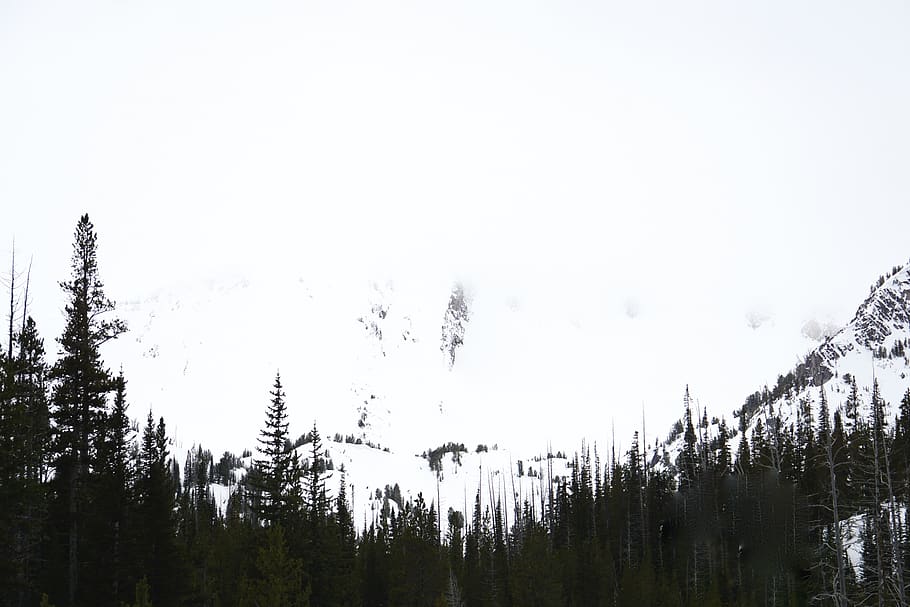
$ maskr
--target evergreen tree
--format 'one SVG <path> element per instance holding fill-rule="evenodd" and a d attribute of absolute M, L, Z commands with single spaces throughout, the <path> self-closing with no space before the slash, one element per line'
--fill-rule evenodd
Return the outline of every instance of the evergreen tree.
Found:
<path fill-rule="evenodd" d="M 272 399 L 267 409 L 265 427 L 260 433 L 258 450 L 262 457 L 254 461 L 260 473 L 257 478 L 260 497 L 257 515 L 267 525 L 278 523 L 287 525 L 289 521 L 289 514 L 288 510 L 291 455 L 285 448 L 288 438 L 287 408 L 279 374 L 276 373 L 274 386 L 271 392 Z"/>
<path fill-rule="evenodd" d="M 306 473 L 305 496 L 305 540 L 307 548 L 305 566 L 309 574 L 312 591 L 312 603 L 319 605 L 330 605 L 333 592 L 331 571 L 328 566 L 329 559 L 325 557 L 335 543 L 329 539 L 328 523 L 329 505 L 326 493 L 327 469 L 321 438 L 315 423 L 310 435 L 311 441 L 311 452 Z"/>
<path fill-rule="evenodd" d="M 176 604 L 181 591 L 180 583 L 184 579 L 176 543 L 175 488 L 168 464 L 168 441 L 163 417 L 156 424 L 150 410 L 142 433 L 137 491 L 139 499 L 138 507 L 143 525 L 140 537 L 143 555 L 142 569 L 147 576 L 153 603 L 159 607 L 166 607 Z"/>
<path fill-rule="evenodd" d="M 683 423 L 684 427 L 683 447 L 677 466 L 680 472 L 680 487 L 684 488 L 692 485 L 695 481 L 698 471 L 697 439 L 693 425 L 690 399 L 688 386 L 686 386 L 684 401 L 685 410 Z"/>
<path fill-rule="evenodd" d="M 456 511 L 450 506 L 447 517 L 448 523 L 445 542 L 449 552 L 449 567 L 456 580 L 463 579 L 461 575 L 463 570 L 464 554 L 464 528 L 465 522 L 463 513 Z"/>
<path fill-rule="evenodd" d="M 750 473 L 752 468 L 751 456 L 751 452 L 746 430 L 746 424 L 745 415 L 741 413 L 740 420 L 739 430 L 741 436 L 737 454 L 735 466 L 738 473 L 744 475 Z"/>
<path fill-rule="evenodd" d="M 834 421 L 831 438 L 832 448 L 832 455 L 834 463 L 835 475 L 835 481 L 837 485 L 837 491 L 843 503 L 849 495 L 848 483 L 849 463 L 848 442 L 846 433 L 843 426 L 841 411 L 837 410 L 834 414 Z"/>
<path fill-rule="evenodd" d="M 893 452 L 892 458 L 895 475 L 895 481 L 898 487 L 898 496 L 906 502 L 910 502 L 910 388 L 908 388 L 901 399 L 897 421 L 895 425 L 895 434 L 892 448 Z"/>
<path fill-rule="evenodd" d="M 752 449 L 750 457 L 753 470 L 759 471 L 770 467 L 770 450 L 767 443 L 764 426 L 760 417 L 756 421 L 752 435 Z"/>
<path fill-rule="evenodd" d="M 112 409 L 105 419 L 104 431 L 98 446 L 99 471 L 95 483 L 94 515 L 91 520 L 94 535 L 98 538 L 96 562 L 106 561 L 110 566 L 95 567 L 88 578 L 101 598 L 108 589 L 107 600 L 115 604 L 128 598 L 135 581 L 135 562 L 137 558 L 132 526 L 135 512 L 135 472 L 132 459 L 133 433 L 127 411 L 126 392 L 126 381 L 121 370 L 114 382 L 115 391 Z"/>
<path fill-rule="evenodd" d="M 321 438 L 315 423 L 311 432 L 311 452 L 306 473 L 306 512 L 311 525 L 319 525 L 323 523 L 327 515 L 328 507 L 326 492 L 326 482 L 328 478 L 327 469 Z"/>
<path fill-rule="evenodd" d="M 83 215 L 77 224 L 73 249 L 71 280 L 59 284 L 68 298 L 65 307 L 66 322 L 63 334 L 58 340 L 61 348 L 60 356 L 53 368 L 53 416 L 56 432 L 54 450 L 54 480 L 58 519 L 65 533 L 63 559 L 65 566 L 59 579 L 65 580 L 65 603 L 73 607 L 85 593 L 79 583 L 81 573 L 87 565 L 80 557 L 80 549 L 91 541 L 82 534 L 91 501 L 89 490 L 92 475 L 97 468 L 97 446 L 105 421 L 106 397 L 113 387 L 111 376 L 102 364 L 99 346 L 124 332 L 126 328 L 122 321 L 104 317 L 115 308 L 113 302 L 106 296 L 99 276 L 97 258 L 97 235 L 87 215 Z M 92 562 L 89 567 L 100 565 Z"/>
<path fill-rule="evenodd" d="M 310 603 L 310 589 L 304 585 L 303 567 L 301 561 L 290 556 L 282 527 L 278 523 L 265 531 L 265 545 L 258 550 L 255 567 L 256 576 L 248 582 L 240 601 L 241 606 L 256 607 L 260 606 L 279 607 L 308 607 Z"/>
<path fill-rule="evenodd" d="M 152 607 L 153 605 L 150 598 L 148 581 L 144 576 L 136 583 L 135 590 L 135 602 L 128 607 Z"/>
<path fill-rule="evenodd" d="M 293 530 L 299 527 L 303 517 L 305 508 L 305 499 L 303 483 L 303 478 L 304 472 L 300 462 L 299 456 L 296 450 L 291 452 L 290 465 L 288 469 L 287 494 L 286 510 L 288 519 L 288 528 Z"/>
<path fill-rule="evenodd" d="M 356 572 L 355 568 L 356 546 L 356 533 L 351 511 L 347 499 L 346 475 L 343 465 L 340 470 L 341 476 L 341 481 L 338 495 L 335 501 L 335 526 L 337 530 L 338 552 L 339 557 L 335 569 L 335 587 L 338 592 L 338 605 L 345 607 L 353 607 L 360 604 L 359 598 L 356 593 Z"/>
<path fill-rule="evenodd" d="M 825 390 L 823 385 L 820 391 L 819 420 L 817 443 L 821 445 L 825 445 L 830 437 L 831 429 L 831 423 L 829 409 Z"/>
<path fill-rule="evenodd" d="M 848 433 L 851 437 L 858 432 L 862 423 L 861 418 L 859 414 L 860 400 L 855 376 L 851 376 L 849 383 L 849 392 L 847 400 L 845 404 L 845 413 Z"/>
<path fill-rule="evenodd" d="M 34 321 L 29 316 L 13 339 L 7 354 L 0 352 L 0 502 L 7 505 L 0 510 L 0 545 L 6 546 L 10 559 L 0 559 L 0 585 L 9 589 L 8 596 L 21 604 L 37 600 L 37 572 L 42 557 L 41 546 L 47 523 L 47 506 L 45 482 L 47 477 L 50 433 L 47 394 L 47 366 L 45 362 L 43 341 L 38 335 Z"/>
<path fill-rule="evenodd" d="M 905 392 L 900 402 L 898 420 L 896 426 L 896 440 L 905 443 L 910 435 L 910 387 Z"/>
<path fill-rule="evenodd" d="M 732 465 L 732 458 L 729 443 L 730 436 L 727 427 L 725 419 L 722 418 L 719 426 L 718 441 L 717 472 L 718 477 L 722 477 L 729 473 Z"/>

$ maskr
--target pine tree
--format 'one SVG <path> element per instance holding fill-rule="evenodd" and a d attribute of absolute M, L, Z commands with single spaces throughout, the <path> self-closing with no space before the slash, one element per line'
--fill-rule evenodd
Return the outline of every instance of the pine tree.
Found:
<path fill-rule="evenodd" d="M 143 525 L 141 540 L 144 557 L 142 567 L 147 576 L 153 603 L 159 607 L 166 607 L 175 604 L 181 590 L 182 568 L 176 544 L 175 488 L 168 464 L 168 441 L 163 417 L 156 423 L 150 410 L 142 435 L 139 462 L 138 489 L 140 515 Z"/>
<path fill-rule="evenodd" d="M 59 506 L 58 514 L 66 531 L 64 563 L 66 571 L 61 577 L 65 580 L 67 604 L 73 607 L 81 595 L 80 572 L 84 565 L 80 558 L 80 549 L 87 540 L 82 533 L 90 501 L 89 489 L 90 476 L 97 467 L 96 453 L 97 440 L 103 429 L 106 399 L 113 386 L 110 373 L 103 367 L 99 346 L 125 332 L 126 328 L 122 321 L 103 317 L 114 309 L 114 304 L 105 294 L 99 275 L 97 259 L 97 236 L 87 214 L 83 215 L 77 224 L 73 251 L 71 280 L 59 284 L 68 298 L 65 308 L 66 322 L 64 332 L 58 340 L 61 348 L 60 356 L 52 371 L 52 377 L 55 382 L 53 394 L 53 417 L 56 429 L 55 454 L 55 489 Z"/>
<path fill-rule="evenodd" d="M 750 457 L 753 470 L 760 470 L 770 466 L 769 457 L 769 450 L 767 444 L 764 427 L 761 418 L 756 420 L 752 435 L 752 449 Z"/>
<path fill-rule="evenodd" d="M 843 426 L 841 411 L 837 410 L 834 414 L 834 422 L 831 436 L 831 440 L 833 452 L 834 465 L 838 494 L 841 500 L 845 501 L 849 493 L 849 463 L 848 443 L 847 436 Z"/>
<path fill-rule="evenodd" d="M 290 556 L 282 527 L 278 523 L 265 531 L 265 545 L 259 549 L 256 561 L 256 577 L 249 582 L 241 597 L 240 605 L 252 607 L 264 606 L 275 607 L 308 607 L 310 603 L 310 588 L 304 585 L 304 575 L 301 561 Z"/>
<path fill-rule="evenodd" d="M 305 497 L 305 509 L 306 519 L 305 534 L 307 549 L 305 566 L 309 574 L 312 591 L 312 603 L 320 605 L 329 605 L 331 596 L 333 592 L 331 574 L 328 570 L 325 556 L 329 548 L 329 542 L 327 521 L 329 508 L 326 487 L 327 478 L 325 456 L 320 435 L 315 423 L 311 435 L 311 453 L 306 472 Z"/>
<path fill-rule="evenodd" d="M 134 535 L 131 526 L 135 508 L 135 471 L 132 458 L 133 432 L 127 411 L 126 392 L 126 381 L 121 371 L 115 382 L 115 391 L 112 409 L 105 419 L 104 431 L 98 446 L 99 470 L 95 484 L 96 495 L 93 520 L 94 532 L 97 536 L 97 560 L 106 560 L 110 566 L 95 567 L 89 579 L 97 589 L 99 597 L 104 595 L 104 590 L 109 589 L 108 600 L 116 604 L 126 598 L 132 585 L 136 547 L 133 543 Z"/>
<path fill-rule="evenodd" d="M 729 440 L 730 436 L 727 427 L 725 419 L 722 418 L 719 428 L 717 466 L 717 477 L 723 477 L 729 473 L 732 465 L 732 458 L 729 445 Z"/>
<path fill-rule="evenodd" d="M 289 521 L 289 474 L 291 462 L 291 454 L 285 450 L 288 434 L 287 408 L 279 374 L 276 373 L 274 386 L 271 392 L 272 399 L 267 409 L 265 427 L 260 433 L 258 450 L 262 457 L 254 461 L 259 471 L 257 489 L 261 492 L 257 515 L 267 525 L 280 523 L 286 526 Z"/>
<path fill-rule="evenodd" d="M 341 480 L 338 495 L 335 501 L 335 526 L 337 530 L 338 558 L 335 568 L 335 587 L 337 591 L 338 605 L 345 607 L 353 607 L 360 604 L 356 591 L 356 573 L 355 568 L 356 546 L 356 534 L 353 518 L 347 498 L 346 475 L 343 465 L 340 470 Z"/>
<path fill-rule="evenodd" d="M 311 455 L 309 460 L 306 481 L 306 509 L 311 525 L 321 525 L 325 520 L 328 509 L 328 504 L 326 494 L 326 482 L 328 477 L 321 437 L 314 422 L 311 434 Z"/>
<path fill-rule="evenodd" d="M 896 483 L 901 488 L 898 492 L 904 500 L 910 500 L 910 388 L 904 394 L 900 402 L 893 443 L 893 452 L 892 456 Z"/>
<path fill-rule="evenodd" d="M 910 437 L 910 388 L 908 388 L 902 398 L 900 403 L 898 421 L 896 431 L 898 437 Z"/>
<path fill-rule="evenodd" d="M 465 522 L 463 513 L 450 507 L 447 516 L 448 522 L 445 543 L 448 548 L 450 571 L 456 576 L 456 580 L 461 578 L 464 560 L 464 528 Z"/>
<path fill-rule="evenodd" d="M 688 386 L 686 386 L 684 401 L 685 410 L 683 423 L 684 427 L 684 438 L 683 449 L 680 455 L 678 466 L 680 473 L 680 487 L 684 488 L 692 485 L 695 481 L 698 471 L 697 439 L 693 425 L 689 391 Z"/>
<path fill-rule="evenodd" d="M 849 392 L 847 400 L 845 404 L 845 413 L 847 425 L 846 430 L 851 437 L 859 432 L 862 422 L 859 414 L 860 400 L 858 392 L 858 388 L 855 376 L 851 376 L 849 384 Z"/>
<path fill-rule="evenodd" d="M 294 530 L 298 529 L 302 520 L 305 509 L 305 499 L 303 483 L 303 478 L 304 472 L 300 462 L 299 456 L 296 450 L 291 452 L 290 465 L 288 469 L 287 484 L 287 494 L 286 509 L 288 520 L 288 530 Z"/>
<path fill-rule="evenodd" d="M 888 526 L 883 507 L 885 499 L 882 480 L 884 469 L 883 451 L 885 431 L 884 406 L 880 397 L 878 382 L 874 380 L 868 432 L 863 434 L 864 451 L 861 470 L 864 474 L 868 495 L 866 496 L 869 512 L 864 519 L 863 540 L 863 582 L 866 592 L 876 597 L 879 605 L 884 605 L 886 601 L 886 582 L 890 573 L 888 565 L 890 551 L 887 546 L 890 542 L 888 536 Z M 869 563 L 864 562 L 868 556 Z"/>
<path fill-rule="evenodd" d="M 822 386 L 820 393 L 819 416 L 819 423 L 817 441 L 818 444 L 824 446 L 827 442 L 830 436 L 831 430 L 829 409 L 825 390 Z"/>
<path fill-rule="evenodd" d="M 148 580 L 144 576 L 136 583 L 135 590 L 135 602 L 128 607 L 154 607 L 150 597 Z"/>
<path fill-rule="evenodd" d="M 747 430 L 745 415 L 740 415 L 739 432 L 741 437 L 737 453 L 735 467 L 738 473 L 742 475 L 746 475 L 750 473 L 752 469 L 751 452 L 746 430 Z"/>
<path fill-rule="evenodd" d="M 6 354 L 0 353 L 0 465 L 0 502 L 7 505 L 0 510 L 0 542 L 8 551 L 10 559 L 0 559 L 0 585 L 8 588 L 19 604 L 36 601 L 36 578 L 41 558 L 41 541 L 47 530 L 47 504 L 45 482 L 48 473 L 50 432 L 47 393 L 47 366 L 45 362 L 43 340 L 39 337 L 34 321 L 28 316 L 19 332 L 13 335 L 13 343 Z"/>
<path fill-rule="evenodd" d="M 488 589 L 483 586 L 482 581 L 484 564 L 482 535 L 483 531 L 480 487 L 478 491 L 475 500 L 471 524 L 466 533 L 464 561 L 464 598 L 468 605 L 484 605 L 489 604 Z"/>
<path fill-rule="evenodd" d="M 834 552 L 833 579 L 831 594 L 837 607 L 843 606 L 847 604 L 846 560 L 844 556 L 843 533 L 841 525 L 840 502 L 842 496 L 837 478 L 837 462 L 835 436 L 827 432 L 823 426 L 820 433 L 820 441 L 824 445 L 825 465 L 827 469 L 830 500 L 831 523 L 828 527 L 828 544 Z M 841 431 L 839 414 L 835 412 L 835 434 Z M 827 414 L 827 405 L 823 390 L 821 403 Z"/>

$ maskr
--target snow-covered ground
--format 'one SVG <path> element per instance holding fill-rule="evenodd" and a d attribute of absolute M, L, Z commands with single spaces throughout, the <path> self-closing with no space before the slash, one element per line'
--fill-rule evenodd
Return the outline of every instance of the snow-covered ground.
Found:
<path fill-rule="evenodd" d="M 413 454 L 448 441 L 498 444 L 532 455 L 551 442 L 564 451 L 574 451 L 583 441 L 626 448 L 645 417 L 648 442 L 663 437 L 681 411 L 684 387 L 689 383 L 694 399 L 717 415 L 734 410 L 757 385 L 773 383 L 778 373 L 813 347 L 832 321 L 784 317 L 769 310 L 718 302 L 707 320 L 704 300 L 678 291 L 637 299 L 628 285 L 604 285 L 593 275 L 463 282 L 470 308 L 451 369 L 443 348 L 449 298 L 457 281 L 449 275 L 408 275 L 391 281 L 284 272 L 189 283 L 120 303 L 119 314 L 129 322 L 130 332 L 105 346 L 105 359 L 112 368 L 124 367 L 133 416 L 142 418 L 149 407 L 165 418 L 179 448 L 200 442 L 217 453 L 254 447 L 276 370 L 281 372 L 287 395 L 292 436 L 304 434 L 316 420 L 323 435 L 354 434 L 398 452 Z"/>
<path fill-rule="evenodd" d="M 910 383 L 910 362 L 907 357 L 875 358 L 873 352 L 910 338 L 906 303 L 910 297 L 910 270 L 904 269 L 874 290 L 841 331 L 827 320 L 786 319 L 767 314 L 719 310 L 711 323 L 697 323 L 681 331 L 698 339 L 664 339 L 681 333 L 657 305 L 613 298 L 593 281 L 569 298 L 554 285 L 519 297 L 510 285 L 463 284 L 468 313 L 461 319 L 447 311 L 456 281 L 425 276 L 421 280 L 377 281 L 278 275 L 201 282 L 123 304 L 120 308 L 132 331 L 106 347 L 106 361 L 125 370 L 133 416 L 142 416 L 149 405 L 168 421 L 176 455 L 198 442 L 215 453 L 252 448 L 263 422 L 275 372 L 280 370 L 288 402 L 291 438 L 305 434 L 315 421 L 325 438 L 350 435 L 389 449 L 325 440 L 335 471 L 330 489 L 336 494 L 342 464 L 347 472 L 348 496 L 361 523 L 370 522 L 384 503 L 374 495 L 398 483 L 405 501 L 420 493 L 444 515 L 449 507 L 470 512 L 479 487 L 485 507 L 500 495 L 509 513 L 516 498 L 539 508 L 541 493 L 546 491 L 547 459 L 532 461 L 549 450 L 573 453 L 583 442 L 599 446 L 602 458 L 612 448 L 621 457 L 636 429 L 645 433 L 644 444 L 674 462 L 681 441 L 664 443 L 673 421 L 681 416 L 684 386 L 690 382 L 694 416 L 707 407 L 711 433 L 718 431 L 713 419 L 725 418 L 730 431 L 739 427 L 734 414 L 749 394 L 813 356 L 830 379 L 772 404 L 788 424 L 795 420 L 798 400 L 811 398 L 817 419 L 820 390 L 825 389 L 832 413 L 847 397 L 846 374 L 856 377 L 864 407 L 869 405 L 873 376 L 893 409 Z M 451 441 L 466 445 L 459 465 L 446 455 L 439 475 L 418 454 Z M 557 477 L 568 473 L 566 460 L 549 460 Z M 749 432 L 759 418 L 766 422 L 769 411 L 760 409 L 749 417 Z M 224 506 L 231 488 L 214 487 L 216 500 Z M 657 396 L 659 406 L 639 401 L 644 395 Z M 685 299 L 672 301 L 679 308 L 696 305 Z M 478 443 L 488 444 L 490 452 L 474 453 Z M 730 445 L 735 453 L 741 434 Z M 525 476 L 516 474 L 521 460 Z"/>
<path fill-rule="evenodd" d="M 546 453 L 520 460 L 512 452 L 502 449 L 477 452 L 472 448 L 460 454 L 458 462 L 449 452 L 442 456 L 440 472 L 431 470 L 429 461 L 424 457 L 383 451 L 368 446 L 341 442 L 324 441 L 326 456 L 334 466 L 326 485 L 330 498 L 337 496 L 344 466 L 348 500 L 359 528 L 367 526 L 380 516 L 389 489 L 399 486 L 403 502 L 416 499 L 419 494 L 442 515 L 440 519 L 443 533 L 447 527 L 447 514 L 450 508 L 464 513 L 469 519 L 479 490 L 483 509 L 494 507 L 499 499 L 506 517 L 512 518 L 516 502 L 522 506 L 526 501 L 540 516 L 542 498 L 546 499 L 550 479 L 564 479 L 572 473 L 565 457 L 547 457 Z M 223 511 L 235 486 L 212 484 L 212 490 L 218 507 Z M 302 463 L 309 460 L 311 445 L 303 445 L 297 449 Z M 391 500 L 388 506 L 394 510 L 404 505 Z"/>

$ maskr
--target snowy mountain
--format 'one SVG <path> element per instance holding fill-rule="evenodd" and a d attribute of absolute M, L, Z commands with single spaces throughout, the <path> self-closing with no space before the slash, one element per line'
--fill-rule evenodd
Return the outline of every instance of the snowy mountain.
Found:
<path fill-rule="evenodd" d="M 139 297 L 119 297 L 117 314 L 129 324 L 130 332 L 105 345 L 104 358 L 113 369 L 124 368 L 133 417 L 144 417 L 149 408 L 165 418 L 180 448 L 200 441 L 214 451 L 253 449 L 274 375 L 279 370 L 286 386 L 292 436 L 301 436 L 316 422 L 324 435 L 349 435 L 411 455 L 450 441 L 498 444 L 533 455 L 550 443 L 570 452 L 584 439 L 591 444 L 627 443 L 634 429 L 641 428 L 643 407 L 652 433 L 677 417 L 679 396 L 686 382 L 696 386 L 703 401 L 728 411 L 755 384 L 775 375 L 785 357 L 812 347 L 831 321 L 785 315 L 771 308 L 743 312 L 753 304 L 734 294 L 723 300 L 668 296 L 660 279 L 650 288 L 608 283 L 597 276 L 559 273 L 525 275 L 496 273 L 464 280 L 447 272 L 398 275 L 394 280 L 352 275 L 321 276 L 311 266 L 179 283 Z"/>
<path fill-rule="evenodd" d="M 279 280 L 235 278 L 177 289 L 121 304 L 119 312 L 132 329 L 123 339 L 108 345 L 107 358 L 125 365 L 134 412 L 150 407 L 170 420 L 177 443 L 202 441 L 218 450 L 225 448 L 237 450 L 253 445 L 263 417 L 268 388 L 276 372 L 281 371 L 289 397 L 292 433 L 298 437 L 316 422 L 325 433 L 351 435 L 377 445 L 392 445 L 410 452 L 433 444 L 452 424 L 445 414 L 450 376 L 457 372 L 456 353 L 467 338 L 468 315 L 461 285 L 440 283 L 411 294 L 390 282 L 340 283 L 287 278 Z M 462 307 L 446 309 L 450 297 Z M 420 428 L 420 437 L 412 436 L 408 428 Z"/>
<path fill-rule="evenodd" d="M 129 323 L 131 331 L 118 341 L 107 344 L 106 359 L 121 362 L 127 375 L 132 416 L 143 416 L 149 406 L 166 417 L 178 462 L 200 446 L 212 452 L 213 466 L 226 450 L 238 454 L 255 446 L 275 372 L 280 370 L 288 400 L 291 440 L 305 435 L 316 421 L 333 471 L 328 486 L 330 495 L 337 495 L 343 466 L 349 497 L 359 524 L 373 520 L 385 508 L 395 509 L 421 494 L 442 511 L 471 509 L 479 489 L 484 508 L 500 498 L 508 512 L 526 499 L 538 512 L 549 483 L 569 475 L 569 463 L 562 451 L 548 454 L 545 440 L 534 441 L 539 450 L 509 451 L 503 426 L 477 424 L 475 416 L 487 403 L 473 404 L 488 385 L 481 382 L 488 372 L 469 349 L 482 330 L 490 345 L 489 308 L 480 318 L 488 327 L 475 330 L 472 291 L 459 281 L 419 282 L 319 280 L 283 277 L 251 279 L 236 277 L 183 286 L 120 304 L 117 313 Z M 237 481 L 247 473 L 253 458 L 247 454 L 230 475 L 214 479 L 210 486 L 218 507 L 224 509 Z M 504 447 L 468 440 L 483 434 L 502 437 Z M 499 306 L 514 317 L 520 304 L 514 297 Z M 309 444 L 295 448 L 304 464 L 310 460 Z"/>
<path fill-rule="evenodd" d="M 815 323 L 808 328 L 813 335 L 821 337 L 827 331 L 831 332 L 791 370 L 779 376 L 775 386 L 766 386 L 748 397 L 742 407 L 726 418 L 728 432 L 734 432 L 730 447 L 735 452 L 742 435 L 738 428 L 744 428 L 750 438 L 758 420 L 766 427 L 770 415 L 778 414 L 785 426 L 795 422 L 802 402 L 810 405 L 814 420 L 818 419 L 821 391 L 825 391 L 831 415 L 843 405 L 851 388 L 851 381 L 855 379 L 860 399 L 860 415 L 869 415 L 873 382 L 877 379 L 882 397 L 890 406 L 885 409 L 892 418 L 899 402 L 910 386 L 910 265 L 895 267 L 871 286 L 869 295 L 858 308 L 852 320 L 842 329 L 835 331 Z M 651 461 L 657 465 L 673 467 L 682 448 L 682 420 L 674 425 L 667 439 L 653 446 Z M 710 438 L 718 435 L 720 424 L 727 411 L 702 411 L 693 399 L 692 414 L 699 431 Z M 706 415 L 708 419 L 707 426 L 702 422 Z"/>
<path fill-rule="evenodd" d="M 336 471 L 346 468 L 349 495 L 362 522 L 388 506 L 389 488 L 399 485 L 402 500 L 423 494 L 427 501 L 460 510 L 471 506 L 479 488 L 485 505 L 500 497 L 509 505 L 527 499 L 537 507 L 548 489 L 543 479 L 564 477 L 571 470 L 565 457 L 547 457 L 547 430 L 558 423 L 572 424 L 571 404 L 586 401 L 571 391 L 586 382 L 600 390 L 602 368 L 619 370 L 611 355 L 627 356 L 621 340 L 641 341 L 634 315 L 613 322 L 593 305 L 589 310 L 548 308 L 511 296 L 497 300 L 456 281 L 440 279 L 415 282 L 322 280 L 282 277 L 255 279 L 231 278 L 175 289 L 121 305 L 121 314 L 132 328 L 124 338 L 108 345 L 107 359 L 124 363 L 133 415 L 142 415 L 149 405 L 170 420 L 176 455 L 200 443 L 218 457 L 224 449 L 238 453 L 252 446 L 262 424 L 267 393 L 275 372 L 280 370 L 288 397 L 291 438 L 304 435 L 316 421 Z M 773 411 L 792 423 L 802 400 L 817 406 L 823 386 L 833 411 L 844 402 L 849 386 L 844 380 L 853 377 L 867 406 L 874 375 L 886 400 L 895 405 L 910 384 L 907 350 L 910 345 L 910 268 L 897 268 L 877 281 L 851 321 L 839 331 L 830 321 L 811 320 L 789 325 L 754 314 L 729 331 L 743 349 L 775 340 L 786 331 L 782 349 L 804 346 L 812 349 L 773 385 L 755 392 L 735 412 L 724 406 L 703 412 L 696 390 L 692 396 L 693 418 L 708 421 L 698 432 L 716 436 L 722 418 L 733 435 L 731 447 L 735 453 L 741 420 L 747 434 Z M 645 436 L 651 464 L 672 468 L 681 447 L 681 424 L 676 424 L 666 436 Z M 538 389 L 547 375 L 566 388 L 561 412 L 550 392 Z M 548 412 L 546 420 L 523 417 L 523 402 Z M 219 504 L 226 505 L 231 483 L 212 485 Z M 618 456 L 631 437 L 629 432 L 616 434 Z M 464 451 L 429 452 L 449 443 L 462 444 Z M 572 452 L 580 443 L 559 443 L 560 449 Z M 593 429 L 575 428 L 580 441 Z M 337 491 L 340 475 L 336 472 L 329 490 Z M 309 453 L 304 445 L 297 450 L 304 461 Z M 749 374 L 733 361 L 729 369 Z M 601 442 L 602 456 L 611 445 Z M 491 449 L 476 449 L 482 441 Z"/>

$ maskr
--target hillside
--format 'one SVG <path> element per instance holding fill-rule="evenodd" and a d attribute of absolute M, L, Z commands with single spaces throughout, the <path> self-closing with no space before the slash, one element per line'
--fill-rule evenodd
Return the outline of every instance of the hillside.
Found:
<path fill-rule="evenodd" d="M 830 335 L 803 357 L 802 362 L 779 376 L 775 385 L 763 387 L 747 397 L 743 405 L 733 412 L 701 409 L 692 398 L 693 419 L 700 420 L 698 428 L 709 440 L 718 436 L 721 420 L 726 421 L 728 433 L 732 433 L 732 452 L 736 452 L 744 428 L 750 439 L 758 421 L 767 428 L 769 416 L 779 415 L 785 427 L 795 423 L 800 412 L 801 403 L 808 404 L 814 420 L 818 420 L 821 391 L 825 391 L 831 416 L 844 406 L 855 380 L 860 403 L 859 410 L 861 416 L 869 416 L 873 381 L 878 382 L 881 395 L 886 403 L 886 416 L 893 419 L 898 404 L 910 387 L 910 266 L 897 266 L 881 277 L 871 286 L 869 295 L 859 306 L 854 316 L 846 326 Z M 674 426 L 666 439 L 653 446 L 652 462 L 672 470 L 682 447 L 683 425 L 681 419 Z M 707 427 L 702 423 L 706 413 L 708 420 Z"/>
<path fill-rule="evenodd" d="M 462 350 L 473 342 L 489 343 L 489 318 L 475 318 L 473 294 L 458 282 L 415 285 L 368 282 L 362 285 L 300 280 L 289 288 L 287 279 L 274 282 L 221 281 L 126 303 L 122 308 L 133 329 L 120 343 L 109 346 L 115 356 L 130 362 L 132 402 L 182 403 L 176 429 L 178 455 L 200 442 L 213 450 L 216 461 L 224 448 L 238 453 L 251 444 L 262 423 L 264 388 L 250 378 L 267 376 L 280 367 L 290 394 L 292 438 L 305 433 L 306 424 L 314 419 L 329 440 L 325 442 L 336 469 L 345 466 L 349 492 L 360 523 L 371 520 L 384 500 L 375 501 L 375 492 L 399 484 L 404 500 L 423 494 L 427 501 L 463 511 L 480 487 L 485 503 L 501 496 L 511 509 L 516 497 L 537 507 L 545 490 L 540 462 L 543 448 L 531 449 L 516 439 L 516 428 L 494 425 L 486 429 L 504 448 L 475 454 L 476 442 L 466 444 L 466 453 L 454 458 L 446 453 L 437 472 L 419 454 L 477 434 L 466 430 L 479 408 L 466 406 L 485 386 L 477 383 L 476 368 L 463 371 Z M 690 401 L 700 434 L 710 441 L 717 437 L 721 420 L 725 421 L 734 454 L 744 427 L 749 437 L 759 419 L 766 428 L 769 415 L 779 414 L 787 425 L 795 422 L 802 402 L 809 402 L 817 419 L 821 389 L 825 389 L 832 412 L 844 403 L 854 377 L 864 406 L 868 408 L 873 376 L 878 380 L 883 397 L 894 406 L 908 388 L 910 325 L 906 303 L 910 294 L 910 268 L 896 269 L 877 280 L 849 323 L 840 330 L 811 321 L 803 326 L 804 343 L 818 342 L 794 369 L 780 375 L 776 384 L 754 392 L 738 410 L 702 409 L 696 391 Z M 673 472 L 682 442 L 682 422 L 646 437 L 649 464 Z M 225 428 L 233 432 L 242 427 L 242 442 L 209 441 Z M 236 349 L 238 344 L 277 344 L 286 346 L 251 354 Z M 209 431 L 187 437 L 179 422 L 194 419 Z M 212 488 L 223 508 L 232 488 L 218 483 Z M 208 389 L 222 390 L 227 377 L 229 400 L 212 399 Z M 559 458 L 552 474 L 557 478 L 567 475 L 567 461 Z M 254 317 L 256 310 L 269 310 L 254 322 L 236 322 L 237 315 Z M 619 457 L 630 436 L 616 436 Z M 329 484 L 333 493 L 338 491 L 339 473 Z M 757 321 L 747 331 L 768 330 Z M 158 394 L 145 393 L 146 385 L 156 385 Z M 579 444 L 562 444 L 558 447 L 570 452 Z"/>

